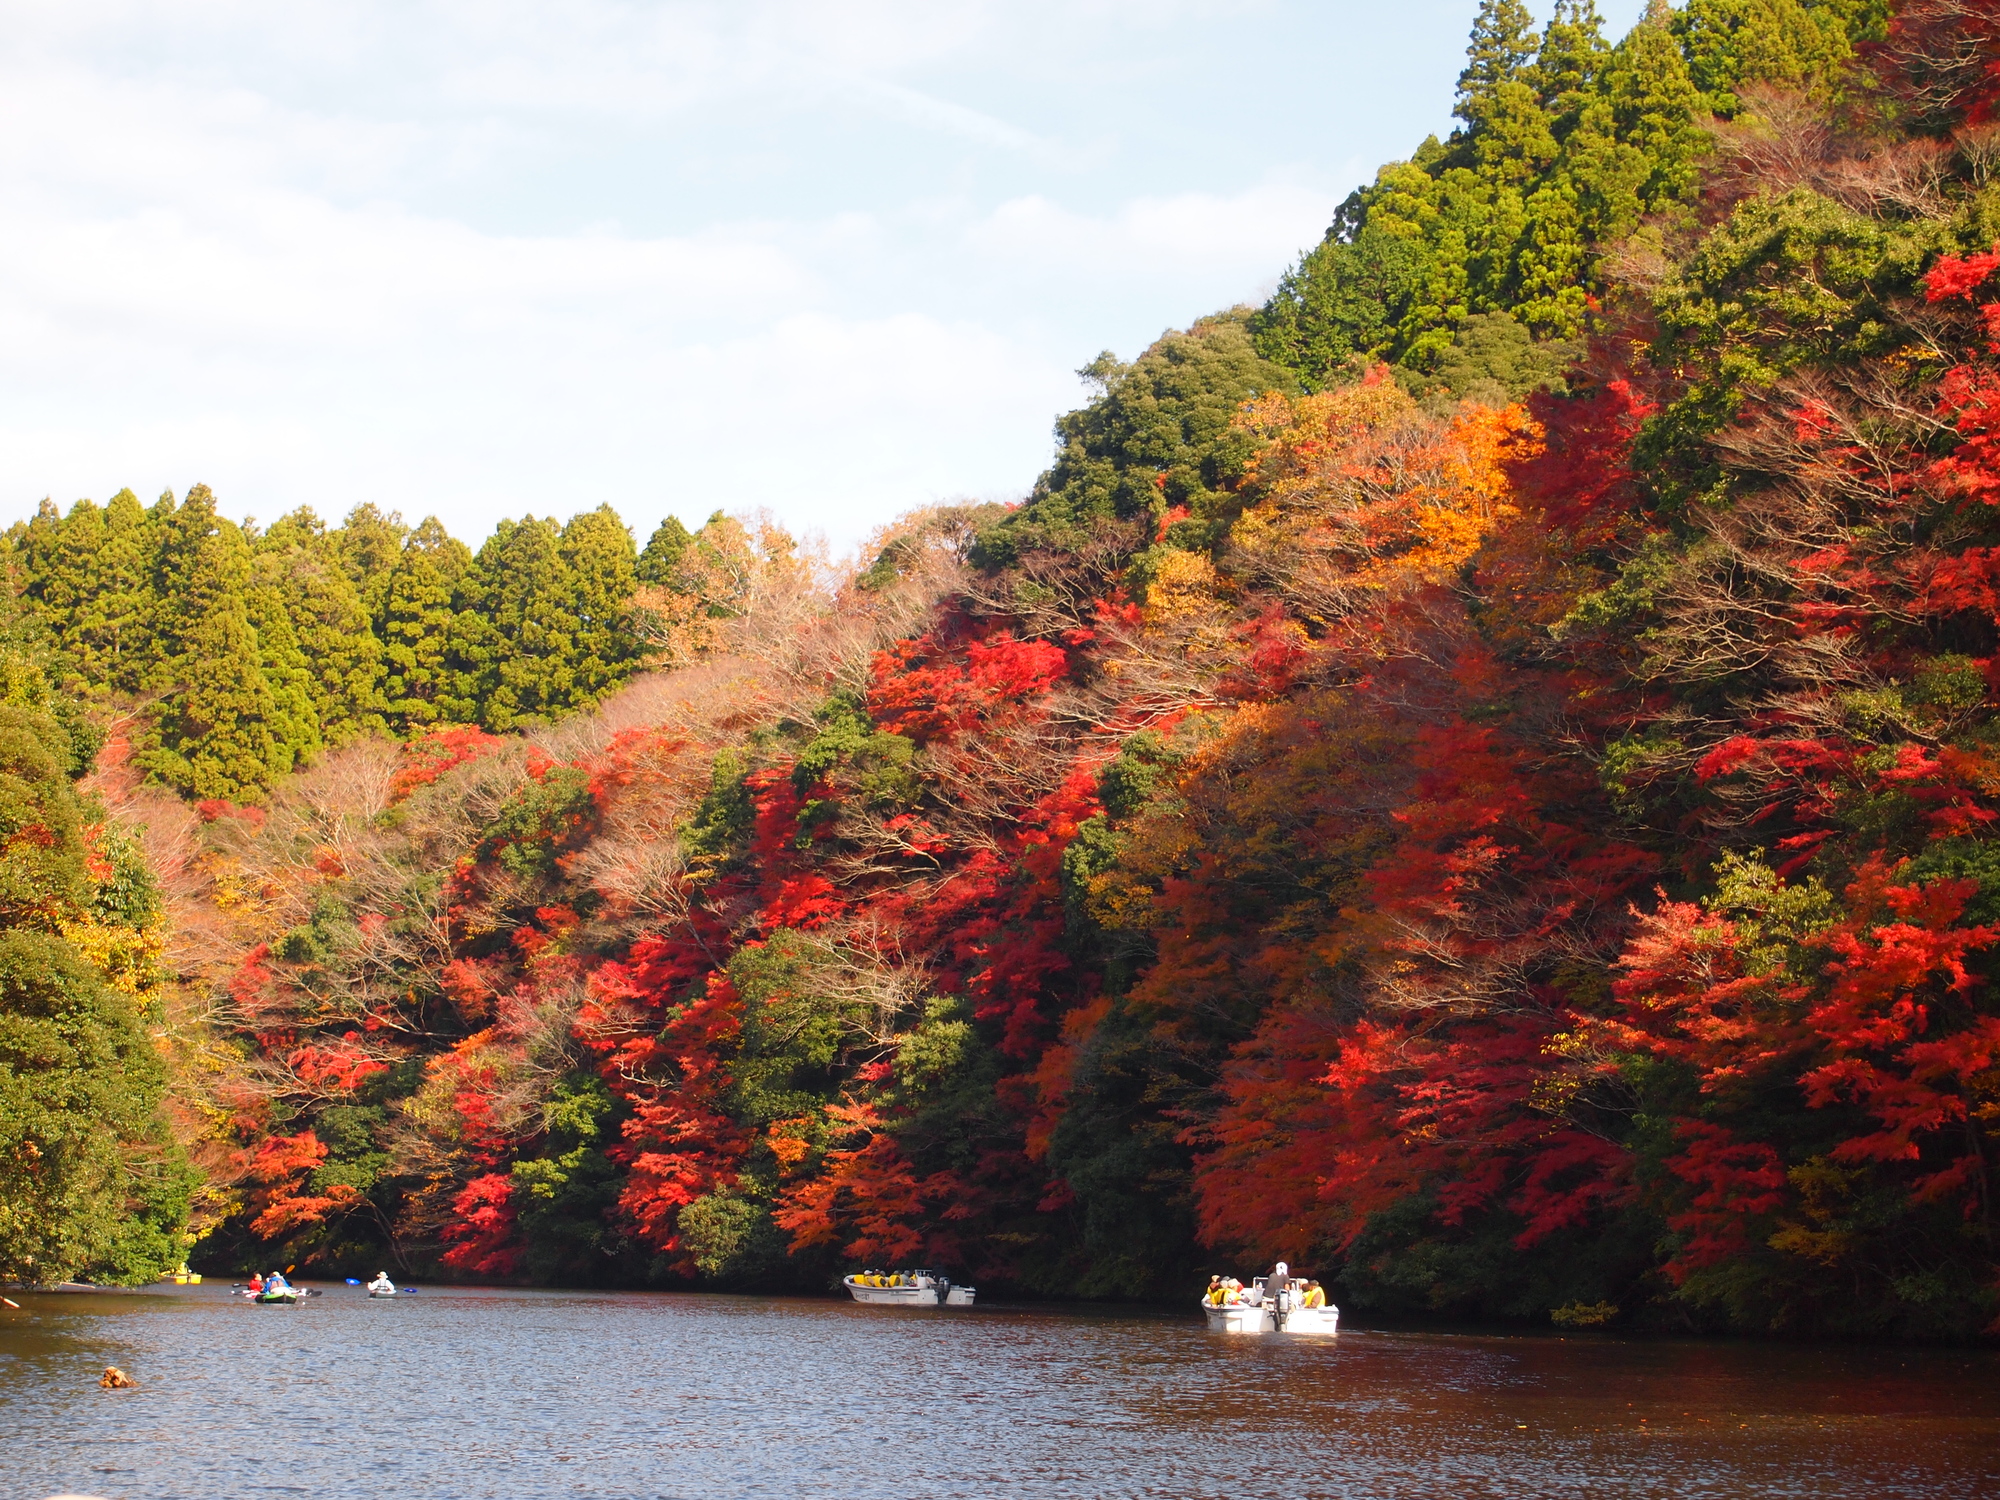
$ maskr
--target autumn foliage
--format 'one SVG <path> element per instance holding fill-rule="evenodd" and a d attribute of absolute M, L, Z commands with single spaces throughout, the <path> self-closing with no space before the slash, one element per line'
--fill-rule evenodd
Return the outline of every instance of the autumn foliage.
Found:
<path fill-rule="evenodd" d="M 2000 720 L 2000 206 L 1992 182 L 1995 39 L 1982 6 L 1911 0 L 1838 89 L 1741 78 L 1705 179 L 1628 244 L 1562 380 L 1485 381 L 1468 399 L 1365 360 L 1335 379 L 1258 356 L 1246 317 L 1212 318 L 1113 369 L 1028 505 L 929 511 L 891 529 L 858 567 L 832 569 L 769 529 L 707 556 L 705 593 L 656 597 L 662 670 L 525 740 L 442 726 L 397 749 L 351 745 L 274 795 L 261 824 L 221 815 L 182 831 L 183 908 L 209 922 L 212 985 L 252 1060 L 215 1087 L 242 1198 L 227 1233 L 340 1264 L 378 1249 L 471 1277 L 824 1288 L 840 1270 L 922 1262 L 1037 1294 L 1184 1297 L 1200 1272 L 1284 1257 L 1363 1306 L 1572 1321 L 1974 1337 L 2000 1317 L 1994 1162 L 2000 1146 Z"/>

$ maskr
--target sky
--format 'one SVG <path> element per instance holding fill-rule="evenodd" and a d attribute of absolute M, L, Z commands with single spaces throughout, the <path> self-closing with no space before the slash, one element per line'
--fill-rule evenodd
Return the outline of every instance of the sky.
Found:
<path fill-rule="evenodd" d="M 361 502 L 443 522 L 475 546 L 503 516 L 571 514 L 609 501 L 642 541 L 661 517 L 761 510 L 846 552 L 902 512 L 947 500 L 1022 498 L 1053 454 L 1052 421 L 1088 395 L 1074 372 L 1106 348 L 1125 358 L 1206 312 L 1264 299 L 1347 193 L 1433 132 L 1446 132 L 1473 0 L 369 0 L 0 0 L 0 523 L 130 486 L 145 500 L 207 482 L 227 515 L 270 520 L 304 505 L 333 522 Z M 1614 37 L 1637 16 L 1642 0 L 1601 4 Z"/>

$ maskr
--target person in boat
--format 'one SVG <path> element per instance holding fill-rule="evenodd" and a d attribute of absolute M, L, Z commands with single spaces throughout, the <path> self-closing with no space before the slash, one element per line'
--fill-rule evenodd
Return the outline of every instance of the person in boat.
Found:
<path fill-rule="evenodd" d="M 1292 1285 L 1287 1263 L 1280 1261 L 1275 1264 L 1273 1272 L 1265 1279 L 1265 1294 L 1275 1299 Z"/>
<path fill-rule="evenodd" d="M 1243 1301 L 1243 1290 L 1241 1282 L 1236 1277 L 1226 1278 L 1223 1284 L 1223 1305 L 1240 1305 Z"/>
<path fill-rule="evenodd" d="M 393 1283 L 387 1276 L 385 1271 L 378 1271 L 377 1277 L 368 1284 L 367 1290 L 372 1293 L 393 1293 L 396 1289 Z"/>
<path fill-rule="evenodd" d="M 281 1272 L 274 1271 L 267 1274 L 264 1281 L 264 1294 L 270 1295 L 293 1290 Z"/>
<path fill-rule="evenodd" d="M 1305 1284 L 1305 1290 L 1301 1305 L 1307 1309 L 1323 1309 L 1326 1305 L 1326 1298 L 1324 1290 L 1316 1280 L 1308 1280 Z"/>
<path fill-rule="evenodd" d="M 246 1285 L 246 1290 L 252 1294 L 260 1294 L 264 1288 L 264 1282 L 261 1274 L 253 1272 Z"/>
<path fill-rule="evenodd" d="M 1204 1294 L 1204 1300 L 1208 1305 L 1217 1306 L 1222 1304 L 1223 1291 L 1222 1280 L 1219 1275 L 1212 1275 L 1208 1286 Z"/>

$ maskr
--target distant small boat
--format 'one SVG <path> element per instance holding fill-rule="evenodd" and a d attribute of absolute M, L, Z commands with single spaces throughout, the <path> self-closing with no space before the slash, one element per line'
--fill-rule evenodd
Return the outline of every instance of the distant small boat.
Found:
<path fill-rule="evenodd" d="M 843 1281 L 855 1301 L 868 1304 L 913 1307 L 968 1307 L 974 1304 L 976 1290 L 968 1286 L 954 1286 L 948 1279 L 928 1270 L 895 1273 L 865 1272 L 847 1275 Z"/>
<path fill-rule="evenodd" d="M 378 1283 L 369 1283 L 366 1287 L 367 1293 L 370 1298 L 392 1298 L 399 1295 L 399 1289 L 392 1284 Z"/>
<path fill-rule="evenodd" d="M 1265 1278 L 1259 1277 L 1238 1295 L 1238 1300 L 1216 1304 L 1203 1297 L 1200 1302 L 1210 1331 L 1235 1334 L 1248 1333 L 1335 1334 L 1338 1328 L 1339 1310 L 1330 1304 L 1314 1308 L 1303 1307 L 1300 1293 L 1290 1288 L 1276 1293 L 1267 1292 Z"/>

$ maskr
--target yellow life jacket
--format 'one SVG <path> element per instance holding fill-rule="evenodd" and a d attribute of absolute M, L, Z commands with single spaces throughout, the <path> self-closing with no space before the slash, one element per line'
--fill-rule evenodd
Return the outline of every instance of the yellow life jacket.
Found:
<path fill-rule="evenodd" d="M 1303 1307 L 1310 1309 L 1317 1309 L 1325 1307 L 1325 1295 L 1322 1289 L 1315 1287 L 1307 1292 L 1303 1300 Z"/>

